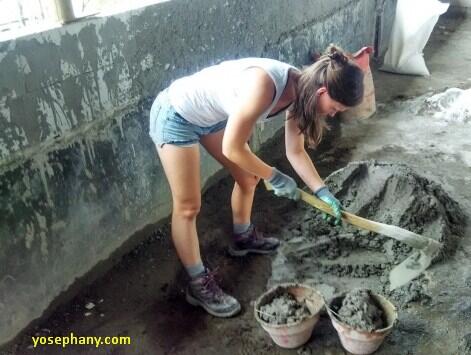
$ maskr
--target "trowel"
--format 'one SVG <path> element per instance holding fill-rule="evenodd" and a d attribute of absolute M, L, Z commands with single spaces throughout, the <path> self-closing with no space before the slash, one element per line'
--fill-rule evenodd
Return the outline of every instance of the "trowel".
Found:
<path fill-rule="evenodd" d="M 395 226 L 373 221 L 355 215 L 346 211 L 342 211 L 342 220 L 362 229 L 378 233 L 397 240 L 416 249 L 418 249 L 390 271 L 389 278 L 391 291 L 406 284 L 417 277 L 426 270 L 443 245 L 435 240 L 412 232 L 402 228 Z M 300 198 L 310 205 L 330 215 L 334 215 L 328 204 L 314 196 L 298 188 L 300 194 Z M 266 190 L 272 190 L 271 185 L 265 181 Z"/>

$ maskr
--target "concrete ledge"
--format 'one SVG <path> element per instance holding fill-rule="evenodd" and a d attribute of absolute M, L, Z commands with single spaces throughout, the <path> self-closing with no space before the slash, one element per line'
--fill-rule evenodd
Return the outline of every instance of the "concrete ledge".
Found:
<path fill-rule="evenodd" d="M 277 0 L 235 1 L 204 0 L 184 1 L 174 0 L 108 17 L 86 19 L 57 29 L 0 44 L 0 262 L 3 267 L 0 272 L 0 344 L 10 340 L 34 319 L 38 318 L 54 299 L 99 262 L 106 259 L 134 233 L 168 215 L 170 210 L 170 194 L 152 143 L 148 135 L 148 111 L 154 96 L 174 79 L 225 59 L 249 56 L 264 56 L 284 60 L 299 66 L 308 62 L 310 49 L 321 50 L 332 41 L 351 51 L 374 42 L 376 3 L 368 0 L 302 1 Z M 282 126 L 282 119 L 257 128 L 252 144 L 255 151 Z M 204 152 L 202 158 L 202 185 L 221 167 Z"/>

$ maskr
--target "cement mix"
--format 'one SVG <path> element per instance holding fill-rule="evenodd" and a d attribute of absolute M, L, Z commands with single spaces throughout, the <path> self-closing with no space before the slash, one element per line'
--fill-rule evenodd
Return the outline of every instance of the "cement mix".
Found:
<path fill-rule="evenodd" d="M 341 321 L 355 329 L 369 332 L 383 328 L 384 328 L 383 316 L 383 312 L 381 308 L 370 295 L 370 291 L 366 289 L 356 289 L 346 294 L 343 300 L 340 308 L 337 312 Z"/>
<path fill-rule="evenodd" d="M 275 297 L 270 303 L 269 303 L 260 307 L 260 318 L 268 323 L 278 325 L 295 323 L 311 315 L 309 310 L 306 305 L 297 301 L 294 296 L 287 292 L 285 292 Z"/>
<path fill-rule="evenodd" d="M 350 225 L 334 228 L 324 221 L 315 209 L 300 205 L 299 211 L 285 227 L 285 233 L 292 236 L 282 247 L 273 263 L 271 284 L 295 280 L 303 282 L 307 279 L 317 280 L 314 283 L 326 283 L 347 292 L 356 286 L 352 280 L 358 279 L 367 283 L 400 304 L 406 304 L 413 301 L 427 302 L 430 298 L 426 292 L 423 278 L 417 279 L 389 294 L 387 277 L 391 268 L 406 258 L 413 250 L 404 244 L 390 238 L 359 230 Z M 465 218 L 458 204 L 448 196 L 441 186 L 417 173 L 406 165 L 374 161 L 351 162 L 346 167 L 331 174 L 326 181 L 331 190 L 339 199 L 346 210 L 363 217 L 380 222 L 399 226 L 443 243 L 443 249 L 435 261 L 443 260 L 455 250 L 455 237 L 463 234 Z"/>

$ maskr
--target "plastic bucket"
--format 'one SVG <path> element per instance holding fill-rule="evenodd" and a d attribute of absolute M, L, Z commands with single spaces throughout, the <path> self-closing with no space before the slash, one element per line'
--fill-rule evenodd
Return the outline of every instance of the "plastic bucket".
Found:
<path fill-rule="evenodd" d="M 345 294 L 334 298 L 329 302 L 329 306 L 326 308 L 332 323 L 338 334 L 343 347 L 349 352 L 356 355 L 363 355 L 370 354 L 378 349 L 386 337 L 391 331 L 397 319 L 397 311 L 394 305 L 384 297 L 378 294 L 371 292 L 373 298 L 382 309 L 386 327 L 371 332 L 354 329 L 348 325 L 340 321 L 336 315 L 332 312 L 332 308 L 337 311 L 340 307 L 345 296 Z"/>
<path fill-rule="evenodd" d="M 264 330 L 268 332 L 270 336 L 277 345 L 284 348 L 293 348 L 300 347 L 308 341 L 315 325 L 319 319 L 319 315 L 324 305 L 324 301 L 322 295 L 312 287 L 302 284 L 285 283 L 275 286 L 263 294 L 256 300 L 254 309 L 255 317 Z M 271 302 L 275 297 L 279 296 L 282 292 L 287 292 L 294 296 L 297 301 L 301 303 L 305 303 L 311 315 L 297 322 L 286 324 L 271 324 L 266 322 L 260 318 L 260 307 Z"/>

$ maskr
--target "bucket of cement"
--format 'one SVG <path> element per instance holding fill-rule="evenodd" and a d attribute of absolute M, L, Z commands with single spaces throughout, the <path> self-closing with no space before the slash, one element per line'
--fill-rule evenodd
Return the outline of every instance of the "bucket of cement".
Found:
<path fill-rule="evenodd" d="M 340 338 L 343 347 L 350 353 L 357 355 L 371 354 L 378 349 L 386 337 L 391 331 L 397 318 L 397 312 L 395 306 L 388 300 L 384 297 L 371 291 L 359 289 L 346 294 L 336 297 L 331 300 L 326 308 L 332 323 Z"/>
<path fill-rule="evenodd" d="M 324 301 L 322 295 L 313 288 L 307 285 L 291 283 L 286 283 L 275 286 L 260 296 L 255 303 L 255 318 L 265 331 L 267 331 L 275 343 L 284 348 L 296 348 L 306 343 L 310 337 L 314 327 L 319 319 L 319 315 L 324 305 Z"/>

